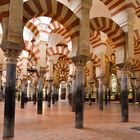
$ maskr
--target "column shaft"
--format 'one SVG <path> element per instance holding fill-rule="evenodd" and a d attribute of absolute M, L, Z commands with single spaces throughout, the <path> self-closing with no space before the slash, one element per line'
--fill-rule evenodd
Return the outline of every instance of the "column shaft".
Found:
<path fill-rule="evenodd" d="M 108 95 L 107 90 L 107 86 L 105 86 L 105 105 L 109 104 L 108 103 L 108 99 L 107 97 Z"/>
<path fill-rule="evenodd" d="M 99 90 L 98 94 L 98 98 L 99 110 L 103 110 L 103 84 L 101 76 L 99 79 L 99 89 L 97 90 Z"/>
<path fill-rule="evenodd" d="M 48 107 L 51 107 L 51 100 L 52 88 L 52 80 L 48 80 Z"/>
<path fill-rule="evenodd" d="M 4 115 L 4 124 L 3 137 L 13 137 L 14 135 L 14 130 L 15 114 L 15 93 L 16 77 L 16 63 L 14 64 L 7 64 L 7 68 L 6 83 L 5 96 L 5 100 Z"/>
<path fill-rule="evenodd" d="M 43 91 L 42 90 L 43 86 L 43 82 L 41 77 L 38 82 L 38 99 L 37 110 L 37 114 L 42 114 L 42 106 L 43 96 Z"/>
<path fill-rule="evenodd" d="M 37 97 L 36 98 L 37 88 L 35 84 L 34 86 L 33 89 L 34 87 L 33 99 L 33 104 L 36 105 Z"/>
<path fill-rule="evenodd" d="M 75 112 L 75 100 L 76 96 L 75 98 L 76 93 L 76 89 L 75 91 L 76 85 L 76 79 L 77 78 L 73 77 L 72 86 L 72 112 Z"/>
<path fill-rule="evenodd" d="M 21 100 L 21 107 L 23 110 L 25 102 L 25 97 L 26 87 L 25 88 L 26 84 L 25 78 L 22 83 L 22 87 Z"/>
<path fill-rule="evenodd" d="M 75 106 L 75 116 L 76 114 L 75 123 L 75 127 L 78 128 L 83 128 L 83 122 L 84 112 L 83 114 L 84 110 L 84 67 L 80 67 L 78 66 L 76 70 L 76 93 L 75 98 L 76 96 L 75 101 L 76 105 Z"/>
<path fill-rule="evenodd" d="M 123 71 L 121 77 L 121 93 L 120 97 L 121 103 L 122 119 L 122 122 L 128 122 L 128 85 L 127 87 L 128 81 L 128 77 L 126 71 Z"/>

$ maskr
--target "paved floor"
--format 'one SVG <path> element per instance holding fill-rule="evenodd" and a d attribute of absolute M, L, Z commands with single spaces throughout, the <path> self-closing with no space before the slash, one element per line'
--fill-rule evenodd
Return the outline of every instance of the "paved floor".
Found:
<path fill-rule="evenodd" d="M 140 131 L 132 129 L 131 128 L 133 127 L 140 126 L 140 109 L 138 105 L 134 105 L 130 104 L 129 107 L 129 119 L 130 119 L 129 123 L 122 123 L 121 120 L 120 109 L 120 105 L 116 103 L 110 103 L 112 104 L 106 106 L 103 111 L 99 111 L 98 108 L 97 104 L 95 102 L 91 107 L 87 104 L 85 104 L 84 123 L 84 129 L 75 129 L 74 126 L 74 113 L 71 112 L 71 108 L 67 102 L 61 101 L 53 106 L 50 110 L 44 102 L 43 107 L 44 105 L 43 115 L 37 115 L 36 112 L 36 108 L 31 102 L 26 105 L 25 109 L 20 109 L 20 104 L 16 102 L 16 113 L 15 132 L 15 136 L 14 138 L 4 139 L 5 140 L 140 140 Z M 3 122 L 3 106 L 4 106 L 2 102 L 0 102 L 0 140 L 3 140 L 2 136 L 3 130 L 2 132 Z"/>

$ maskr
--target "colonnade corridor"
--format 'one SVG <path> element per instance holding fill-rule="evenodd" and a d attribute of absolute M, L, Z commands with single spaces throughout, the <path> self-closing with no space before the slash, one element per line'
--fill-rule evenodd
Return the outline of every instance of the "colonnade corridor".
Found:
<path fill-rule="evenodd" d="M 15 127 L 15 136 L 12 138 L 6 138 L 3 140 L 140 140 L 140 131 L 131 128 L 136 127 L 140 127 L 140 107 L 136 104 L 129 104 L 129 123 L 123 123 L 119 120 L 121 120 L 121 115 L 120 104 L 115 102 L 111 102 L 110 104 L 106 105 L 102 111 L 98 109 L 98 104 L 93 102 L 91 106 L 86 102 L 84 105 L 84 129 L 74 129 L 75 121 L 75 116 L 74 118 L 75 113 L 71 111 L 71 105 L 66 101 L 59 101 L 50 108 L 47 107 L 47 103 L 43 102 L 43 115 L 37 115 L 37 110 L 35 105 L 33 105 L 33 102 L 29 102 L 26 104 L 24 109 L 20 109 L 20 102 L 16 102 L 16 106 Z M 3 121 L 4 103 L 0 101 L 0 140 L 4 139 L 3 138 Z"/>

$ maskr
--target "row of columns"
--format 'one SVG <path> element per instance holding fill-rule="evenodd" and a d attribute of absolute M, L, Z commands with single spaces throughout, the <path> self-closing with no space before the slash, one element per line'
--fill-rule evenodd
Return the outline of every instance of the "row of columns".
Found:
<path fill-rule="evenodd" d="M 15 105 L 15 97 L 16 69 L 16 59 L 14 58 L 15 59 L 8 58 L 7 63 L 7 75 L 6 80 L 5 99 L 4 126 L 4 136 L 9 137 L 13 136 L 14 134 L 14 125 Z M 84 102 L 84 69 L 86 62 L 87 58 L 84 56 L 73 57 L 72 59 L 74 62 L 76 66 L 76 74 L 73 81 L 73 90 L 72 88 L 73 93 L 72 98 L 73 98 L 72 102 L 72 111 L 75 111 L 75 127 L 78 128 L 83 128 L 84 108 L 83 106 Z M 125 69 L 122 73 L 121 80 L 121 102 L 122 116 L 122 120 L 123 122 L 127 122 L 128 120 L 128 86 L 127 88 L 128 82 L 128 77 L 126 72 Z M 38 84 L 38 114 L 42 114 L 42 91 L 43 75 L 40 75 L 40 78 Z M 102 110 L 103 108 L 103 92 L 102 94 L 103 88 L 103 79 L 101 76 L 99 79 L 99 98 L 98 96 L 99 102 L 99 109 Z M 52 80 L 48 80 L 48 107 L 50 107 L 50 103 L 51 91 Z M 26 94 L 26 80 L 23 80 L 22 94 Z M 24 104 L 22 104 L 23 102 L 21 101 L 21 107 L 24 107 Z"/>
<path fill-rule="evenodd" d="M 87 56 L 89 55 L 89 47 L 90 45 L 89 40 L 90 36 L 89 17 L 89 11 L 92 4 L 91 0 L 89 2 L 86 0 L 82 0 L 82 6 L 80 16 L 80 27 L 79 44 L 78 44 L 80 49 L 78 51 L 77 56 L 72 58 L 73 62 L 75 63 L 76 69 L 76 74 L 73 81 L 73 90 L 72 88 L 73 93 L 72 98 L 73 98 L 72 103 L 72 110 L 75 111 L 75 127 L 78 128 L 83 128 L 84 114 L 84 68 L 86 64 L 87 60 Z M 7 56 L 7 73 L 6 80 L 5 99 L 4 120 L 4 131 L 3 136 L 6 137 L 13 137 L 14 135 L 15 110 L 15 96 L 16 74 L 16 64 L 17 54 L 13 56 L 13 52 L 9 52 Z M 127 81 L 127 77 L 126 72 L 122 73 L 121 82 L 122 80 L 121 87 L 121 99 L 122 117 L 122 121 L 128 122 L 128 102 Z M 12 8 L 15 4 L 16 3 L 11 1 L 10 3 L 12 12 L 10 11 L 10 21 L 9 25 L 10 29 L 21 29 L 22 31 L 22 26 L 21 28 L 17 28 L 18 27 L 23 25 L 19 24 L 19 20 L 16 20 L 20 17 L 21 18 L 24 16 L 20 14 L 16 14 L 17 13 L 13 10 L 16 8 Z M 42 114 L 42 93 L 43 79 L 43 75 L 41 72 L 38 84 L 38 114 Z M 102 75 L 100 75 L 99 80 L 99 109 L 103 110 L 103 95 L 102 91 L 103 87 L 103 82 Z M 50 78 L 48 81 L 48 107 L 50 107 L 51 97 L 51 89 L 52 81 Z M 44 59 L 46 62 L 46 50 L 42 52 L 41 53 L 43 57 L 43 62 L 41 58 L 40 64 L 41 63 L 44 67 Z M 19 2 L 19 12 L 23 6 L 23 2 Z M 23 87 L 22 91 L 25 95 L 26 91 L 26 88 L 24 84 L 23 83 Z M 12 23 L 16 22 L 15 26 L 16 28 L 14 28 Z M 17 19 L 16 17 L 15 19 L 16 15 L 18 15 Z M 8 47 L 12 47 L 10 46 L 5 46 Z M 7 48 L 8 52 L 10 51 Z M 12 33 L 10 34 L 14 34 L 14 32 Z M 23 106 L 25 105 L 20 105 Z"/>

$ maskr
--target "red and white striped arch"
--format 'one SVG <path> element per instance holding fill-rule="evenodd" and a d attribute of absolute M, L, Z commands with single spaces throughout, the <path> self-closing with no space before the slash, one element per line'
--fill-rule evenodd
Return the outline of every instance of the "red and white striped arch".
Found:
<path fill-rule="evenodd" d="M 138 18 L 140 18 L 140 1 L 137 0 L 137 2 L 136 0 L 137 6 L 135 6 L 135 11 L 136 9 L 135 13 Z"/>
<path fill-rule="evenodd" d="M 106 54 L 105 57 L 105 62 L 107 63 L 111 63 L 115 64 L 116 62 L 116 58 L 115 54 L 112 54 L 108 56 Z"/>
<path fill-rule="evenodd" d="M 35 26 L 34 23 L 31 22 L 31 21 L 26 24 L 26 26 L 30 31 L 31 29 L 31 31 L 34 35 L 35 37 L 39 35 L 39 33 L 46 33 L 44 34 L 49 35 L 51 33 L 55 33 L 59 34 L 64 37 L 64 38 L 66 41 L 66 43 L 68 43 L 72 40 L 71 39 L 66 29 L 58 22 L 52 19 L 49 25 L 44 25 L 47 27 L 45 28 L 39 27 L 42 25 L 38 24 Z M 33 20 L 38 20 L 37 18 Z"/>
<path fill-rule="evenodd" d="M 24 24 L 32 18 L 38 17 L 41 16 L 45 16 L 53 18 L 55 20 L 56 20 L 62 24 L 66 29 L 68 31 L 71 38 L 74 38 L 79 35 L 79 27 L 78 29 L 79 24 L 79 20 L 75 14 L 69 9 L 65 6 L 59 2 L 55 0 L 30 0 L 26 2 L 24 2 Z"/>
<path fill-rule="evenodd" d="M 36 57 L 33 53 L 29 53 L 28 61 L 29 61 L 27 65 L 27 67 L 36 67 L 38 63 L 38 61 Z"/>
<path fill-rule="evenodd" d="M 134 30 L 134 53 L 135 55 L 140 54 L 140 30 Z"/>
<path fill-rule="evenodd" d="M 136 16 L 140 18 L 140 4 L 136 9 Z"/>
<path fill-rule="evenodd" d="M 34 35 L 34 37 L 37 37 L 38 36 L 40 31 L 38 30 L 37 26 L 36 26 L 31 22 L 27 22 L 26 26 L 30 31 L 31 29 L 31 31 Z"/>
<path fill-rule="evenodd" d="M 85 67 L 85 76 L 90 76 L 90 69 L 87 67 Z"/>
<path fill-rule="evenodd" d="M 93 54 L 92 55 L 91 61 L 93 62 L 93 63 L 95 67 L 100 67 L 100 59 L 97 55 Z"/>
<path fill-rule="evenodd" d="M 131 63 L 130 68 L 136 72 L 136 71 L 140 71 L 140 62 L 138 60 L 134 59 L 131 61 Z"/>
<path fill-rule="evenodd" d="M 70 36 L 67 31 L 59 22 L 52 20 L 52 21 L 48 28 L 52 31 L 49 33 L 56 33 L 62 36 L 63 36 L 66 41 L 66 43 L 69 43 L 71 40 Z"/>
<path fill-rule="evenodd" d="M 35 57 L 37 62 L 40 58 L 39 54 L 40 56 L 40 51 L 38 47 L 34 45 L 36 44 L 33 43 L 28 41 L 24 41 L 25 45 L 25 50 L 28 50 L 26 51 L 31 52 Z"/>
<path fill-rule="evenodd" d="M 138 5 L 137 0 L 128 1 L 124 0 L 99 0 L 101 1 L 105 4 L 110 11 L 112 16 L 114 16 L 120 13 L 121 12 L 122 12 L 128 8 L 131 8 L 136 9 L 137 5 Z"/>
<path fill-rule="evenodd" d="M 54 47 L 51 47 L 47 48 L 46 55 L 47 53 L 47 56 L 55 55 L 59 54 L 57 55 L 63 55 L 69 57 L 70 57 L 70 50 L 68 50 L 68 47 L 64 44 L 60 44 Z"/>
<path fill-rule="evenodd" d="M 38 62 L 36 57 L 35 54 L 34 54 L 28 50 L 25 50 L 29 52 L 28 60 L 27 67 L 30 67 L 37 66 L 37 64 Z M 18 58 L 17 65 L 17 71 L 19 75 L 20 73 L 23 68 L 23 61 L 22 63 L 23 58 L 19 56 Z"/>
<path fill-rule="evenodd" d="M 94 48 L 98 46 L 101 41 L 101 36 L 100 32 L 95 30 L 90 36 L 90 43 L 92 48 Z"/>
<path fill-rule="evenodd" d="M 108 18 L 104 17 L 96 17 L 98 18 L 94 18 L 90 20 L 91 31 L 94 32 L 95 30 L 97 31 L 101 31 L 107 34 L 109 38 L 110 39 L 115 43 L 116 49 L 117 47 L 121 47 L 123 46 L 124 48 L 125 42 L 125 34 L 123 30 L 112 20 Z"/>
<path fill-rule="evenodd" d="M 68 80 L 69 68 L 68 66 L 71 61 L 67 56 L 63 56 L 59 57 L 59 58 L 56 64 L 54 64 L 54 71 L 57 71 L 57 76 L 60 78 L 54 78 L 56 79 L 60 79 L 60 83 L 62 81 L 67 81 Z M 62 74 L 62 78 L 61 76 Z"/>

